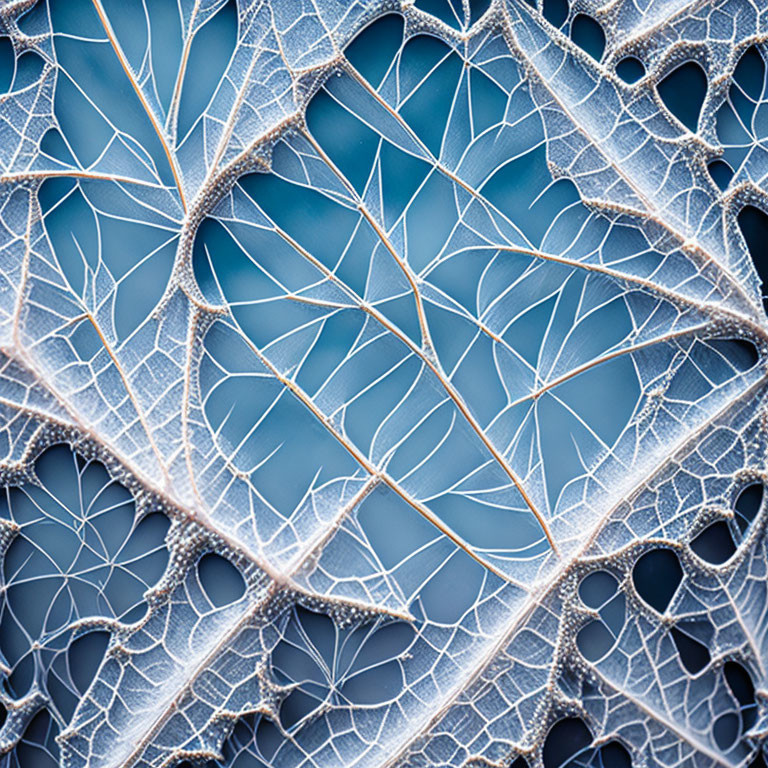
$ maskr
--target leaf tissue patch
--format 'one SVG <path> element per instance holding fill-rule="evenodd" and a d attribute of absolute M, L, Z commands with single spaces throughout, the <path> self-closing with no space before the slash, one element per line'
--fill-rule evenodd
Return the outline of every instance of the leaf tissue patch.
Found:
<path fill-rule="evenodd" d="M 7 0 L 0 13 L 0 768 L 759 768 L 768 731 L 768 548 L 764 494 L 768 440 L 768 13 L 755 1 L 380 0 Z"/>

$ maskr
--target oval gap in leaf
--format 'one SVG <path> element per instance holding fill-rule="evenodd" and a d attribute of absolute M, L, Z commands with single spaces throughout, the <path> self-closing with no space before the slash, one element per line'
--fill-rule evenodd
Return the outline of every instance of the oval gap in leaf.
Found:
<path fill-rule="evenodd" d="M 699 117 L 708 86 L 706 74 L 698 63 L 691 61 L 679 65 L 658 83 L 657 90 L 662 101 L 672 114 L 692 132 L 697 130 Z"/>
<path fill-rule="evenodd" d="M 571 23 L 571 40 L 593 58 L 599 62 L 602 58 L 605 47 L 605 35 L 601 26 L 594 18 L 582 13 L 576 15 Z"/>
<path fill-rule="evenodd" d="M 606 627 L 603 622 L 594 619 L 581 629 L 578 634 L 576 640 L 578 649 L 587 660 L 593 662 L 597 661 L 605 656 L 611 650 L 616 640 Z"/>
<path fill-rule="evenodd" d="M 40 149 L 43 154 L 46 154 L 53 159 L 65 164 L 72 165 L 76 165 L 76 162 L 69 150 L 60 132 L 55 128 L 50 128 L 44 135 L 40 143 Z"/>
<path fill-rule="evenodd" d="M 745 372 L 754 366 L 759 361 L 759 353 L 754 343 L 745 339 L 734 338 L 732 339 L 708 339 L 707 344 L 721 355 L 739 372 Z"/>
<path fill-rule="evenodd" d="M 709 663 L 711 659 L 709 651 L 704 645 L 687 633 L 683 631 L 676 626 L 671 628 L 671 635 L 684 667 L 692 674 L 696 674 L 706 667 Z"/>
<path fill-rule="evenodd" d="M 730 529 L 725 521 L 718 521 L 708 526 L 691 541 L 691 549 L 704 560 L 712 564 L 719 565 L 727 561 L 736 551 Z"/>
<path fill-rule="evenodd" d="M 723 670 L 726 682 L 730 690 L 741 706 L 742 730 L 746 731 L 754 725 L 757 717 L 757 706 L 755 698 L 755 688 L 750 675 L 743 665 L 736 661 L 732 660 L 725 663 Z"/>
<path fill-rule="evenodd" d="M 49 30 L 48 17 L 48 3 L 40 1 L 33 3 L 31 7 L 27 10 L 18 18 L 17 23 L 19 30 L 26 35 L 33 36 L 46 34 Z"/>
<path fill-rule="evenodd" d="M 30 87 L 39 80 L 45 65 L 44 59 L 39 55 L 32 51 L 27 51 L 20 56 L 16 63 L 16 70 L 12 87 L 14 91 L 18 91 Z"/>
<path fill-rule="evenodd" d="M 296 688 L 289 693 L 283 701 L 280 708 L 279 716 L 281 725 L 285 730 L 289 730 L 319 707 L 322 702 L 298 688 Z"/>
<path fill-rule="evenodd" d="M 543 0 L 543 6 L 542 13 L 545 19 L 551 24 L 556 27 L 560 27 L 565 21 L 567 17 L 569 9 L 569 5 L 568 0 Z"/>
<path fill-rule="evenodd" d="M 677 555 L 673 550 L 666 548 L 660 548 L 648 552 L 641 556 L 636 562 L 633 569 L 632 576 L 634 585 L 640 597 L 649 605 L 660 613 L 664 612 L 670 603 L 683 577 L 683 572 Z"/>
<path fill-rule="evenodd" d="M 32 719 L 27 726 L 20 742 L 14 750 L 14 755 L 16 759 L 16 768 L 59 768 L 59 749 L 56 738 L 60 730 L 47 709 L 41 709 Z"/>
<path fill-rule="evenodd" d="M 734 713 L 726 713 L 719 716 L 714 722 L 712 731 L 715 742 L 720 750 L 726 752 L 734 746 L 738 739 L 740 727 L 739 717 Z"/>
<path fill-rule="evenodd" d="M 637 58 L 633 56 L 627 56 L 619 61 L 616 66 L 616 73 L 622 80 L 628 84 L 633 84 L 642 78 L 645 74 L 645 68 L 642 62 Z"/>
<path fill-rule="evenodd" d="M 766 285 L 768 281 L 768 251 L 766 251 L 765 244 L 768 240 L 768 215 L 754 205 L 747 205 L 742 208 L 737 217 L 738 224 L 745 241 L 754 265 L 762 284 L 763 302 L 764 308 L 768 310 L 768 298 L 766 298 Z"/>
<path fill-rule="evenodd" d="M 764 492 L 764 488 L 762 483 L 752 483 L 746 487 L 739 493 L 734 506 L 736 522 L 743 537 L 750 525 L 754 520 L 762 504 Z"/>
<path fill-rule="evenodd" d="M 15 55 L 12 43 L 9 37 L 5 36 L 0 36 L 0 93 L 7 93 L 11 87 L 13 80 L 15 68 Z"/>
<path fill-rule="evenodd" d="M 220 608 L 232 603 L 239 599 L 245 593 L 245 582 L 238 569 L 222 556 L 214 553 L 206 553 L 198 562 L 198 576 L 202 587 L 207 597 L 215 607 Z"/>
<path fill-rule="evenodd" d="M 80 636 L 72 642 L 67 651 L 69 667 L 73 681 L 81 695 L 85 693 L 94 678 L 106 652 L 110 637 L 108 632 L 102 631 L 93 631 Z"/>
<path fill-rule="evenodd" d="M 745 94 L 756 102 L 762 94 L 765 77 L 765 63 L 757 47 L 753 45 L 748 48 L 740 58 L 733 75 L 734 80 Z"/>
<path fill-rule="evenodd" d="M 491 3 L 491 0 L 469 0 L 470 12 L 470 25 L 474 24 L 488 9 Z"/>
<path fill-rule="evenodd" d="M 399 13 L 389 13 L 379 17 L 360 31 L 344 49 L 344 54 L 353 67 L 369 82 L 375 87 L 380 86 L 402 46 L 404 18 Z"/>
<path fill-rule="evenodd" d="M 597 609 L 604 605 L 615 594 L 618 589 L 618 582 L 614 576 L 606 571 L 597 571 L 587 575 L 580 583 L 578 589 L 579 595 L 584 604 L 591 608 Z"/>
<path fill-rule="evenodd" d="M 599 768 L 632 768 L 632 762 L 630 753 L 619 741 L 610 741 L 599 749 Z"/>
<path fill-rule="evenodd" d="M 461 29 L 463 25 L 463 19 L 464 15 L 461 0 L 416 0 L 415 6 L 419 9 L 434 16 L 455 29 Z"/>
<path fill-rule="evenodd" d="M 97 672 L 105 654 L 109 641 L 109 633 L 105 631 L 91 631 L 71 641 L 65 653 L 56 654 L 54 663 L 50 666 L 46 678 L 46 688 L 51 701 L 58 712 L 66 722 L 70 721 L 78 703 L 89 687 Z"/>
<path fill-rule="evenodd" d="M 544 742 L 543 751 L 543 758 L 544 768 L 559 768 L 566 765 L 573 759 L 592 744 L 592 735 L 589 729 L 582 719 L 577 717 L 567 717 L 556 722 L 550 729 Z"/>
<path fill-rule="evenodd" d="M 724 191 L 728 186 L 735 173 L 728 163 L 721 159 L 717 159 L 707 164 L 708 171 L 712 179 L 721 191 Z"/>

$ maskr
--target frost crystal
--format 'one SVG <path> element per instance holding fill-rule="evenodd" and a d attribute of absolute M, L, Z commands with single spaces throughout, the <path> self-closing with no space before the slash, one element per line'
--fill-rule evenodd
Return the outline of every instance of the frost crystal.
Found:
<path fill-rule="evenodd" d="M 0 458 L 4 494 L 0 503 L 2 768 L 159 768 L 183 763 L 238 768 L 587 766 L 591 768 L 759 766 L 768 724 L 768 551 L 763 494 L 768 444 L 768 329 L 761 281 L 768 281 L 768 7 L 749 0 L 535 0 L 4 0 L 0 5 Z"/>

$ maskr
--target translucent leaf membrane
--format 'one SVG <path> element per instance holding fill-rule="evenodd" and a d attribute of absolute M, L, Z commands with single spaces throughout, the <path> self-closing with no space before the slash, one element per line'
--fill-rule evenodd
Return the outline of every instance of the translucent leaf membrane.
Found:
<path fill-rule="evenodd" d="M 34 481 L 6 489 L 0 513 L 7 543 L 3 565 L 4 602 L 0 622 L 0 650 L 7 670 L 2 693 L 4 721 L 1 733 L 6 744 L 22 739 L 15 753 L 20 765 L 58 763 L 59 749 L 53 738 L 70 718 L 98 670 L 113 629 L 141 621 L 149 609 L 144 593 L 163 576 L 168 556 L 164 541 L 169 521 L 159 513 L 137 514 L 132 496 L 125 487 L 111 479 L 101 462 L 83 459 L 67 447 L 58 444 L 45 451 L 34 464 Z"/>
<path fill-rule="evenodd" d="M 345 766 L 683 767 L 760 766 L 766 716 L 765 363 L 768 335 L 765 312 L 765 13 L 745 0 L 707 5 L 436 0 L 396 3 L 363 2 L 31 0 L 0 8 L 0 458 L 3 472 L 0 733 L 3 765 L 30 768 Z"/>

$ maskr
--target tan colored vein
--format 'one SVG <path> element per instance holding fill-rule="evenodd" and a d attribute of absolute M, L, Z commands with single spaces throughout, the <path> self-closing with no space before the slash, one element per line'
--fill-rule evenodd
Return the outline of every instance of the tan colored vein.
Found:
<path fill-rule="evenodd" d="M 144 111 L 149 119 L 165 153 L 167 161 L 173 175 L 183 209 L 186 213 L 187 206 L 180 174 L 175 158 L 169 146 L 164 132 L 147 101 L 140 86 L 137 81 L 130 65 L 117 39 L 113 29 L 104 9 L 101 0 L 91 0 L 110 43 L 129 81 L 141 104 Z"/>

